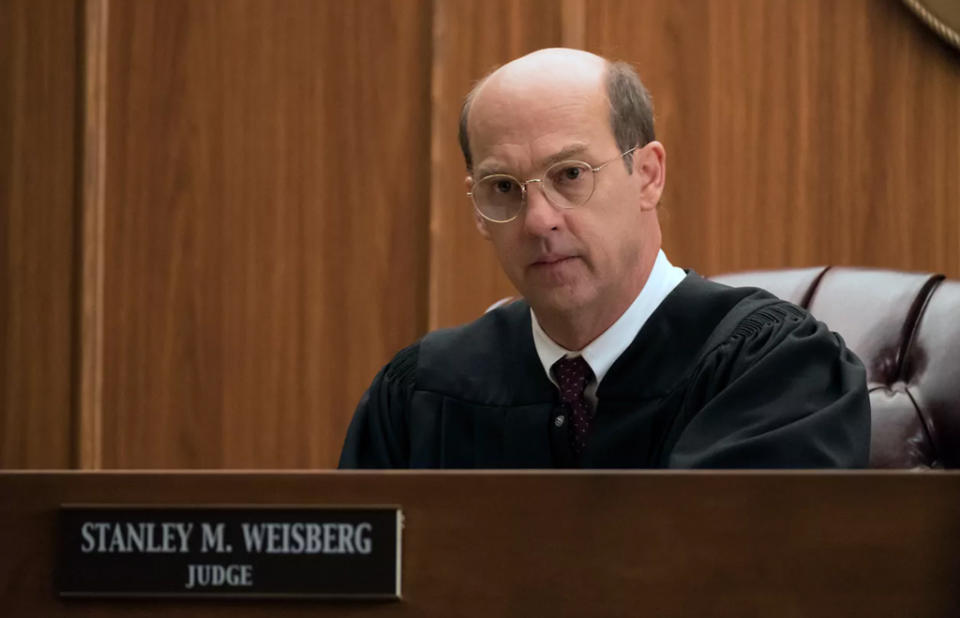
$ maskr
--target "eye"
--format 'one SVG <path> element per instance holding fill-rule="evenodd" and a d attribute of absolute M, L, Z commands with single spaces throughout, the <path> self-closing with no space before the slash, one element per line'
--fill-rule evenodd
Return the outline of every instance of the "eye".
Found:
<path fill-rule="evenodd" d="M 509 176 L 490 176 L 483 179 L 482 184 L 485 192 L 491 195 L 508 195 L 520 192 L 520 185 L 517 184 L 517 181 Z"/>
<path fill-rule="evenodd" d="M 560 165 L 550 173 L 550 179 L 557 187 L 578 185 L 584 182 L 589 171 L 585 164 L 573 163 L 567 163 Z"/>

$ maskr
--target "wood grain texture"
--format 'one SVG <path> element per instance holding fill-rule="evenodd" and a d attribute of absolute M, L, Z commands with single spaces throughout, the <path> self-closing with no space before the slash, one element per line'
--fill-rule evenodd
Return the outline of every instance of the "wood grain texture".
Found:
<path fill-rule="evenodd" d="M 733 0 L 718 3 L 602 2 L 588 17 L 588 44 L 601 53 L 628 58 L 639 66 L 658 104 L 660 134 L 667 146 L 669 166 L 665 246 L 674 260 L 708 274 L 755 268 L 836 264 L 940 271 L 956 277 L 960 268 L 960 55 L 928 34 L 898 2 L 883 0 L 776 2 Z"/>
<path fill-rule="evenodd" d="M 357 400 L 385 360 L 425 330 L 429 175 L 430 2 L 240 1 L 149 0 L 111 3 L 110 26 L 105 258 L 104 467 L 325 467 L 334 465 Z"/>
<path fill-rule="evenodd" d="M 499 268 L 490 245 L 480 237 L 475 227 L 473 210 L 464 185 L 465 169 L 457 138 L 458 121 L 463 98 L 475 83 L 500 64 L 536 49 L 562 45 L 564 33 L 562 4 L 549 0 L 508 0 L 480 1 L 438 0 L 434 6 L 434 53 L 432 101 L 432 175 L 431 180 L 429 325 L 431 329 L 472 320 L 487 306 L 499 298 L 515 293 L 509 281 Z M 578 30 L 572 24 L 568 30 Z"/>
<path fill-rule="evenodd" d="M 937 271 L 960 278 L 960 53 L 935 37 L 898 0 L 594 0 L 367 0 L 363 2 L 238 0 L 0 0 L 0 467 L 320 467 L 333 465 L 355 404 L 379 366 L 427 329 L 470 321 L 492 301 L 515 292 L 475 228 L 456 136 L 460 102 L 473 83 L 497 65 L 536 48 L 572 44 L 635 63 L 655 96 L 659 136 L 668 151 L 667 191 L 662 208 L 666 250 L 675 263 L 708 273 L 829 263 Z M 84 8 L 110 6 L 98 48 L 92 27 Z M 99 203 L 102 228 L 89 215 Z"/>
<path fill-rule="evenodd" d="M 103 407 L 104 286 L 106 143 L 107 54 L 109 38 L 109 0 L 84 0 L 83 59 L 83 96 L 78 107 L 82 110 L 83 142 L 81 166 L 83 187 L 79 216 L 82 220 L 81 250 L 82 270 L 80 285 L 79 335 L 80 341 L 78 393 L 74 439 L 77 458 L 74 465 L 83 469 L 98 469 L 102 467 L 103 448 L 102 441 Z"/>
<path fill-rule="evenodd" d="M 712 472 L 403 473 L 199 474 L 0 474 L 0 603 L 11 616 L 164 617 L 342 616 L 477 617 L 502 616 L 703 617 L 947 617 L 960 613 L 956 577 L 960 563 L 955 549 L 960 541 L 960 475 L 953 473 L 728 473 Z M 397 504 L 404 510 L 402 602 L 262 602 L 219 600 L 59 600 L 51 593 L 57 509 L 60 504 Z"/>
<path fill-rule="evenodd" d="M 562 0 L 561 9 L 561 14 L 562 46 L 570 48 L 582 49 L 585 45 L 585 37 L 586 17 L 587 9 L 586 0 Z"/>
<path fill-rule="evenodd" d="M 742 0 L 671 2 L 664 0 L 597 0 L 586 4 L 585 49 L 634 63 L 654 96 L 658 136 L 667 149 L 667 187 L 661 210 L 665 248 L 673 262 L 707 275 L 748 269 L 835 264 L 936 271 L 960 277 L 960 54 L 935 37 L 896 0 L 804 0 Z M 490 302 L 513 292 L 484 243 L 469 236 L 466 222 L 454 229 L 446 209 L 457 199 L 452 189 L 435 193 L 431 281 L 431 326 L 447 326 L 475 318 Z M 468 83 L 488 70 L 469 63 L 482 39 L 457 40 L 442 59 Z M 435 185 L 457 175 L 463 164 L 450 155 L 435 165 Z M 448 119 L 449 129 L 435 127 L 435 135 L 453 152 L 455 120 Z M 462 98 L 466 84 L 456 93 L 452 83 L 445 96 Z M 435 110 L 455 103 L 438 101 Z"/>
<path fill-rule="evenodd" d="M 69 467 L 72 459 L 73 359 L 76 337 L 74 318 L 75 281 L 76 127 L 76 104 L 78 25 L 77 5 L 57 0 L 3 0 L 0 4 L 0 468 Z"/>

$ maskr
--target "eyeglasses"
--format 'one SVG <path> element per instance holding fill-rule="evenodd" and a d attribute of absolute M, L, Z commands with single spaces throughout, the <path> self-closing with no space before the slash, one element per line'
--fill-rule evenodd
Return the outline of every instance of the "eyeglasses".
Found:
<path fill-rule="evenodd" d="M 571 160 L 561 161 L 550 166 L 542 177 L 521 181 L 509 174 L 491 174 L 477 181 L 467 196 L 471 198 L 478 213 L 484 218 L 492 222 L 505 223 L 514 220 L 520 213 L 527 198 L 527 185 L 531 183 L 540 183 L 545 196 L 553 206 L 567 209 L 582 205 L 590 199 L 596 187 L 596 174 L 610 163 L 630 154 L 639 147 L 634 147 L 595 167 L 583 161 Z"/>

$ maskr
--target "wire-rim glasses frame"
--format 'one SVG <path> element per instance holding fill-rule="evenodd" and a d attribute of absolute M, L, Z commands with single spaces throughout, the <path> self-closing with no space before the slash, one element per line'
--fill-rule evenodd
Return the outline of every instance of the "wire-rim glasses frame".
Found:
<path fill-rule="evenodd" d="M 496 223 L 507 223 L 515 219 L 519 216 L 527 202 L 527 185 L 531 183 L 540 183 L 549 202 L 556 207 L 566 209 L 584 205 L 592 196 L 596 187 L 596 175 L 609 164 L 630 154 L 641 147 L 635 146 L 596 166 L 580 160 L 564 160 L 553 164 L 546 170 L 541 178 L 533 178 L 522 181 L 509 174 L 491 174 L 478 180 L 475 187 L 483 183 L 488 186 L 497 182 L 510 181 L 520 188 L 520 198 L 513 214 L 505 218 L 499 218 L 485 212 L 478 200 L 477 191 L 468 191 L 466 194 L 471 200 L 477 213 L 486 220 Z M 592 171 L 592 184 L 588 193 L 583 197 L 572 202 L 568 199 L 566 204 L 561 203 L 555 198 L 551 200 L 551 195 L 558 192 L 554 187 L 554 182 L 551 178 L 551 171 L 564 169 L 564 165 Z"/>

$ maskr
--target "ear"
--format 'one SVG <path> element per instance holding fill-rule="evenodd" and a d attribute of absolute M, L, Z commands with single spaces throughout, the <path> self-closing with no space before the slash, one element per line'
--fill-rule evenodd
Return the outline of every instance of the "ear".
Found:
<path fill-rule="evenodd" d="M 649 210 L 655 209 L 659 203 L 665 186 L 666 162 L 666 154 L 663 145 L 657 141 L 652 141 L 636 151 L 633 160 L 633 173 L 636 174 L 641 184 L 640 196 L 643 202 L 643 210 Z"/>
<path fill-rule="evenodd" d="M 487 220 L 485 219 L 477 212 L 474 206 L 473 212 L 475 219 L 475 224 L 478 231 L 483 238 L 490 241 L 490 233 L 487 224 Z M 468 175 L 465 179 L 465 186 L 468 193 L 472 190 L 474 182 L 472 176 Z M 471 204 L 473 203 L 471 198 Z"/>

